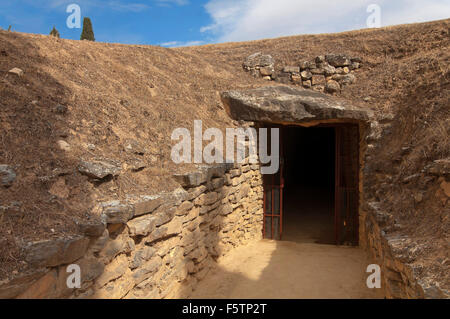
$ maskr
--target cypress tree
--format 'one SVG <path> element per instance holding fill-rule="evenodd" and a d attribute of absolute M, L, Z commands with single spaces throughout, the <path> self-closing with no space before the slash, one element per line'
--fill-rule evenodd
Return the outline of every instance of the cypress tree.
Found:
<path fill-rule="evenodd" d="M 83 20 L 83 28 L 82 33 L 80 39 L 83 40 L 95 41 L 95 39 L 91 21 L 90 18 L 86 17 Z"/>
<path fill-rule="evenodd" d="M 55 37 L 60 38 L 60 34 L 59 33 L 55 27 L 54 25 L 53 28 L 50 33 L 50 35 Z"/>

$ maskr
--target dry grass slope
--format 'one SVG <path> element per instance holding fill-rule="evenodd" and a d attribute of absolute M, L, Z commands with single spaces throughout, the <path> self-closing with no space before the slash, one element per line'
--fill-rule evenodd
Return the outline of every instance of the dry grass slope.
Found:
<path fill-rule="evenodd" d="M 220 91 L 267 85 L 265 81 L 252 78 L 242 70 L 241 64 L 245 57 L 258 51 L 273 55 L 278 69 L 326 53 L 344 53 L 363 58 L 363 68 L 357 71 L 358 82 L 342 91 L 341 97 L 364 104 L 377 112 L 380 118 L 389 113 L 397 114 L 392 128 L 379 152 L 379 172 L 373 183 L 383 184 L 381 176 L 390 175 L 399 180 L 416 172 L 431 161 L 449 156 L 449 99 L 450 20 L 336 34 L 298 36 L 241 43 L 232 43 L 173 49 L 148 46 L 134 46 L 65 40 L 52 37 L 0 31 L 0 164 L 13 165 L 18 177 L 12 187 L 0 190 L 0 206 L 20 201 L 20 209 L 6 209 L 0 216 L 0 278 L 26 267 L 21 260 L 19 246 L 26 241 L 77 233 L 74 220 L 91 218 L 91 208 L 99 201 L 124 198 L 128 194 L 149 194 L 178 186 L 169 176 L 174 170 L 189 169 L 174 166 L 170 161 L 171 133 L 175 127 L 192 127 L 194 119 L 202 119 L 205 127 L 227 127 L 235 125 L 224 112 L 219 97 Z M 418 238 L 428 245 L 421 255 L 425 267 L 436 268 L 448 286 L 448 256 L 442 255 L 443 247 L 448 249 L 449 235 L 448 207 L 444 207 L 434 199 L 435 188 L 425 190 L 424 200 L 417 207 L 411 199 L 409 185 L 400 185 L 384 190 L 381 201 L 405 225 L 402 231 Z M 95 185 L 77 172 L 76 167 L 80 158 L 90 159 L 96 157 L 119 159 L 129 167 L 124 166 L 125 173 L 107 183 Z M 146 147 L 145 155 L 136 157 L 124 151 L 123 143 L 132 138 Z M 130 169 L 136 160 L 144 162 L 147 168 L 136 172 Z M 25 73 L 21 78 L 7 72 L 15 66 Z M 60 139 L 70 143 L 70 150 L 64 151 L 57 146 Z M 56 108 L 60 104 L 68 107 L 68 111 L 61 114 Z M 410 153 L 403 154 L 403 147 L 410 147 Z"/>

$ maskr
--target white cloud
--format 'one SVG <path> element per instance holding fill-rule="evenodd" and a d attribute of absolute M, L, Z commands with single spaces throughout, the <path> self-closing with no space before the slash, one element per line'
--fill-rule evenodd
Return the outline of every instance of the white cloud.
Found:
<path fill-rule="evenodd" d="M 201 45 L 205 43 L 204 41 L 170 41 L 168 42 L 160 43 L 161 46 L 166 47 L 172 48 L 177 47 L 181 47 L 194 46 Z"/>
<path fill-rule="evenodd" d="M 369 15 L 366 11 L 368 5 L 374 3 L 381 6 L 381 22 L 382 26 L 397 24 L 427 21 L 448 18 L 450 17 L 450 1 L 446 0 L 341 0 L 243 0 L 211 0 L 204 6 L 214 22 L 201 28 L 201 32 L 212 34 L 218 42 L 250 40 L 300 34 L 341 32 L 348 30 L 366 28 L 366 20 Z"/>

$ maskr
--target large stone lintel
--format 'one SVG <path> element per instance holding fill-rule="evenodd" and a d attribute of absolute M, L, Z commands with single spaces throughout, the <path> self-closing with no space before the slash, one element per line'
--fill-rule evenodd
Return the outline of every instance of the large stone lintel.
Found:
<path fill-rule="evenodd" d="M 332 120 L 365 121 L 369 121 L 370 110 L 353 105 L 349 102 L 318 92 L 301 88 L 297 88 L 286 86 L 270 86 L 266 87 L 239 91 L 229 91 L 221 94 L 221 98 L 228 113 L 233 119 L 246 121 L 263 122 L 286 124 L 290 123 L 325 122 Z"/>

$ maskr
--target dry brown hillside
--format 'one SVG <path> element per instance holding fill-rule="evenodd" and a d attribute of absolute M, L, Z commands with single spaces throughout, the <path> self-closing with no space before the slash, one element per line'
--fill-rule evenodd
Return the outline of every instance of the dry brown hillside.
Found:
<path fill-rule="evenodd" d="M 435 198 L 438 184 L 422 185 L 423 201 L 415 204 L 411 189 L 419 189 L 418 184 L 402 184 L 401 180 L 415 173 L 434 160 L 449 157 L 450 104 L 449 100 L 450 20 L 334 34 L 298 36 L 241 43 L 233 43 L 174 49 L 149 46 L 135 46 L 66 40 L 46 36 L 0 31 L 0 163 L 12 166 L 18 175 L 11 188 L 0 188 L 0 278 L 27 266 L 21 261 L 20 247 L 24 242 L 78 232 L 74 220 L 91 218 L 96 203 L 133 195 L 150 194 L 179 187 L 169 176 L 180 168 L 170 161 L 171 133 L 175 127 L 192 128 L 194 119 L 202 119 L 205 127 L 227 127 L 235 125 L 223 110 L 219 95 L 220 91 L 268 85 L 266 81 L 254 78 L 242 70 L 242 62 L 248 55 L 260 51 L 274 56 L 277 69 L 328 53 L 343 53 L 363 58 L 363 67 L 357 71 L 357 83 L 344 89 L 341 96 L 364 104 L 377 112 L 380 117 L 396 114 L 393 125 L 384 138 L 383 148 L 379 150 L 378 166 L 374 171 L 373 187 L 380 188 L 382 201 L 403 226 L 399 231 L 414 235 L 427 245 L 421 253 L 422 260 L 428 260 L 427 267 L 437 267 L 448 286 L 448 255 L 449 229 L 449 206 Z M 125 173 L 106 183 L 94 184 L 76 170 L 79 160 L 98 158 L 120 160 Z M 137 154 L 123 149 L 130 139 L 138 142 L 143 150 Z M 386 176 L 398 181 L 398 186 L 383 188 Z M 21 77 L 7 72 L 15 66 L 25 72 Z M 61 149 L 57 141 L 65 141 L 66 150 Z"/>

